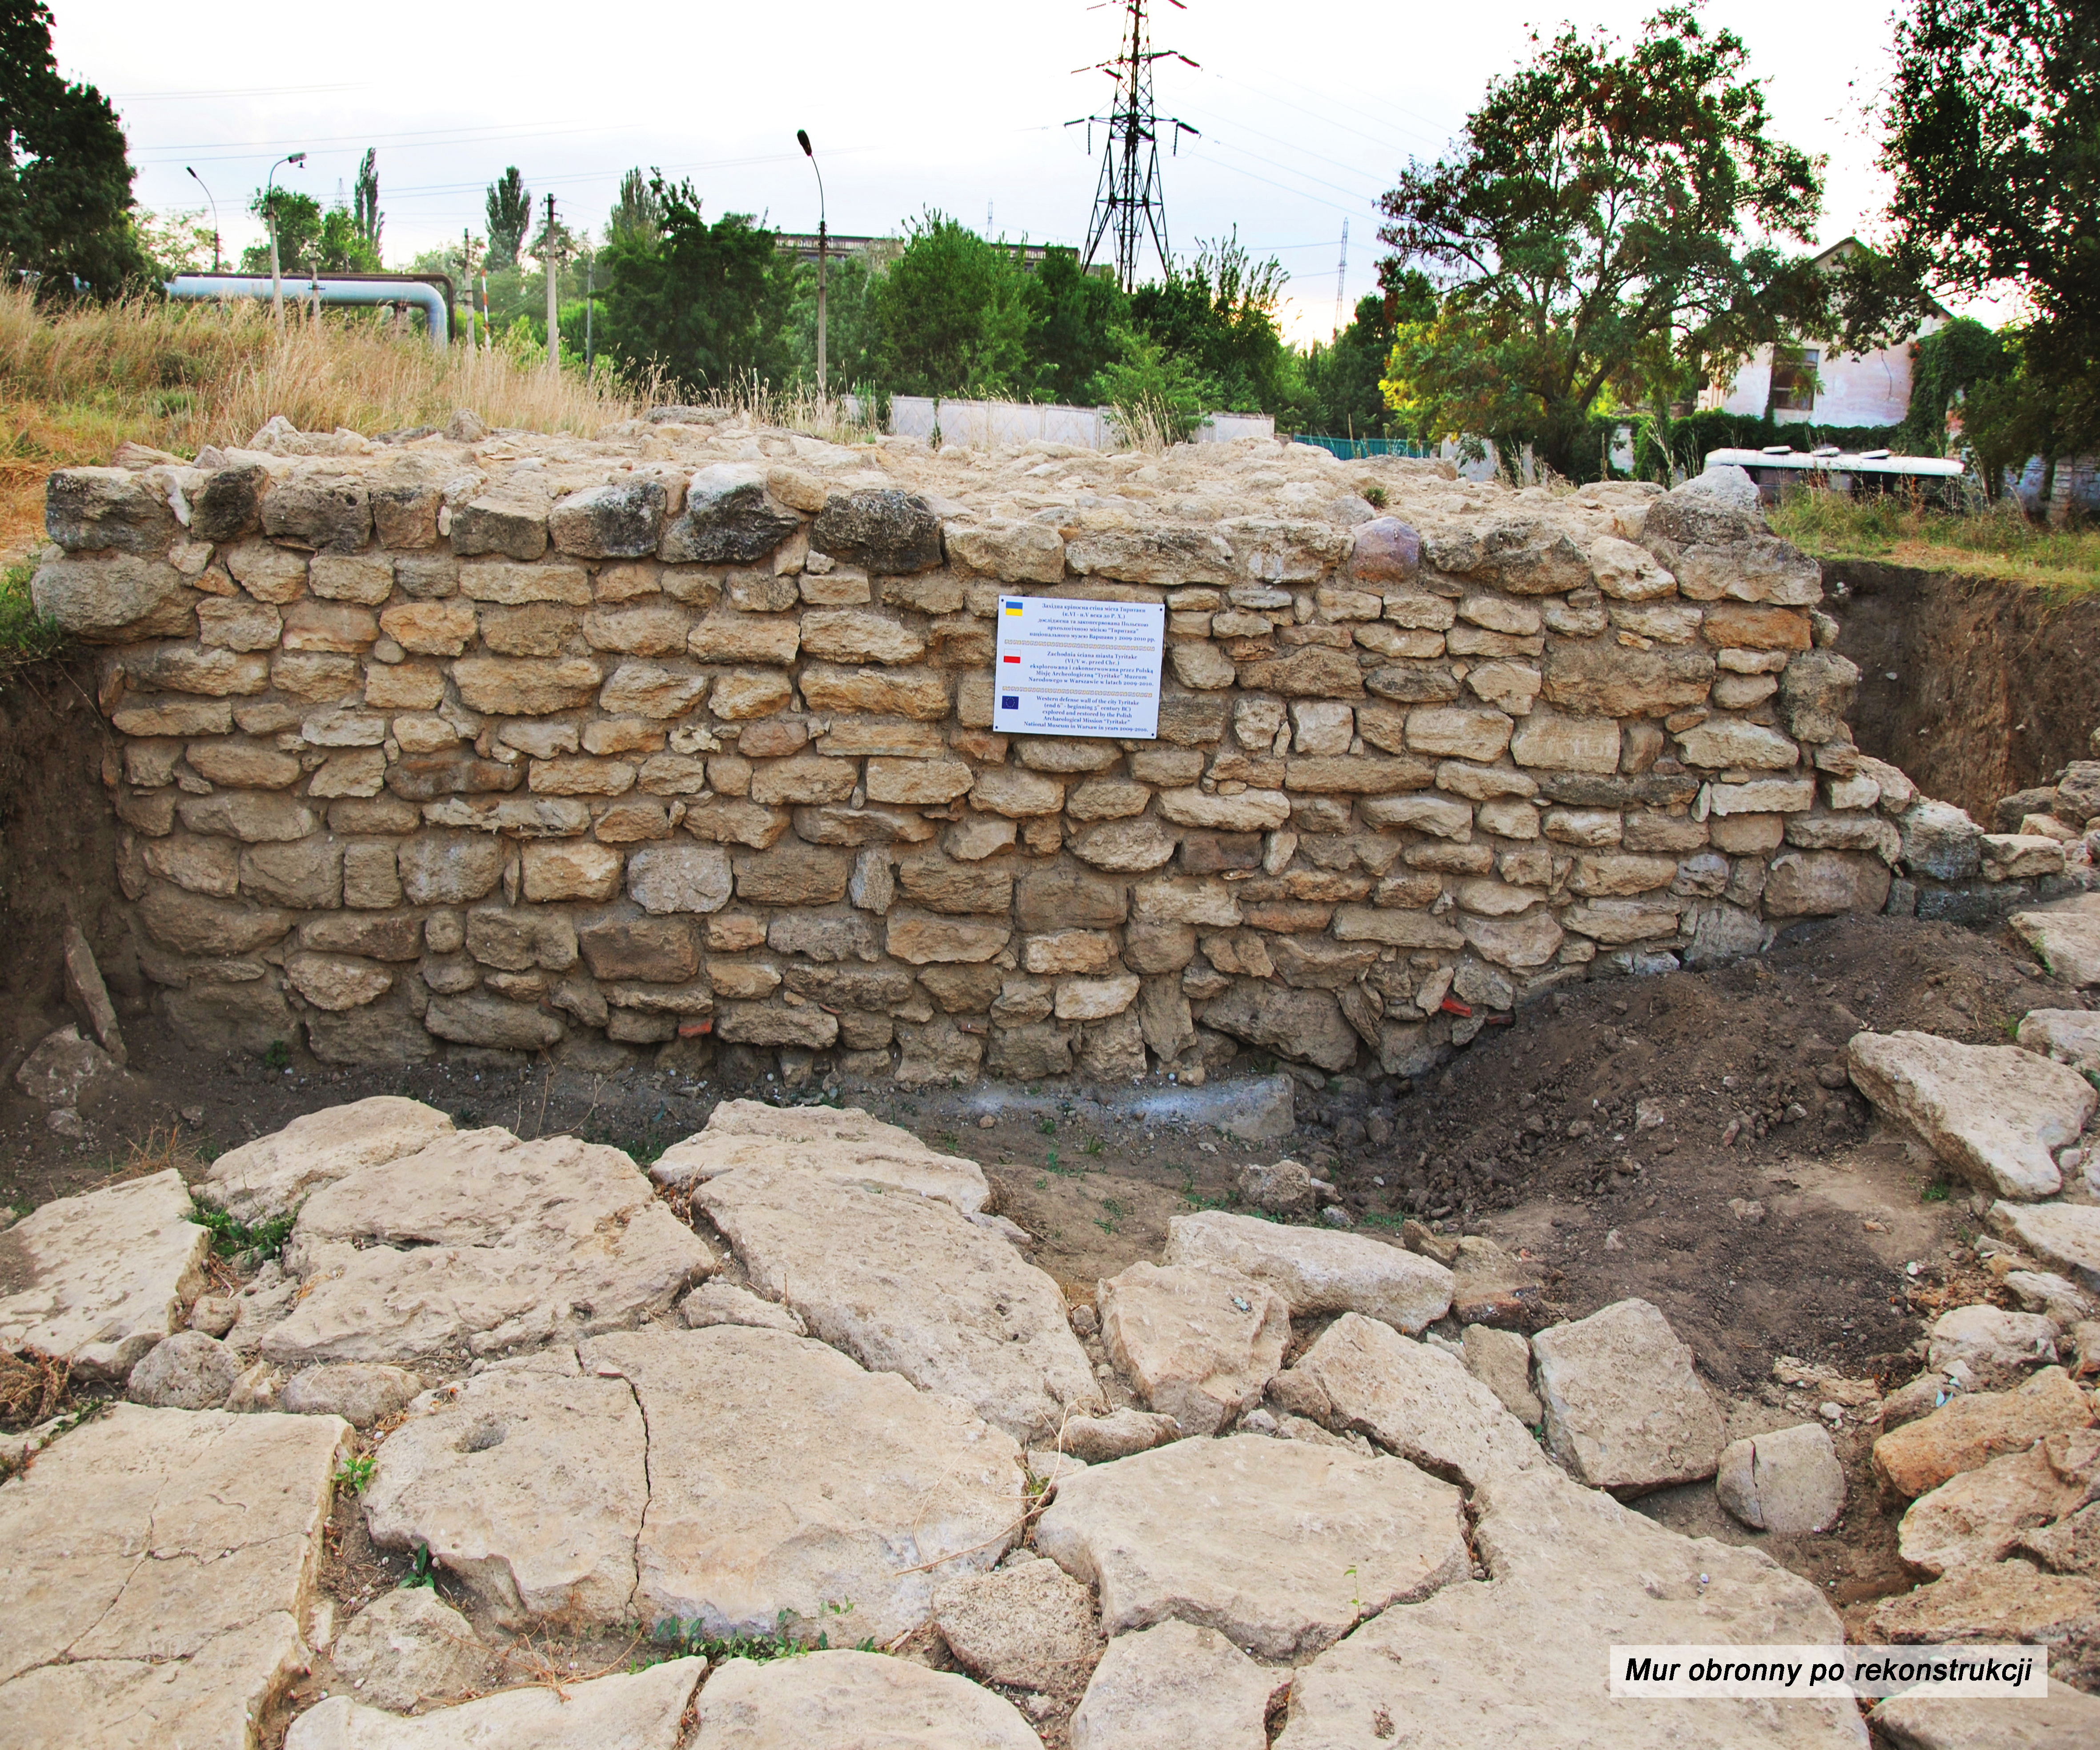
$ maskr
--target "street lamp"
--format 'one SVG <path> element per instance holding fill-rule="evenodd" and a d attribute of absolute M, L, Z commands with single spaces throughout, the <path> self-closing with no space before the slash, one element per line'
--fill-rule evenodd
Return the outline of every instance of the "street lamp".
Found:
<path fill-rule="evenodd" d="M 273 180 L 275 170 L 283 165 L 302 165 L 307 154 L 301 151 L 282 157 L 271 165 L 266 179 L 265 207 L 270 236 L 272 285 L 272 320 L 281 328 L 282 306 L 278 234 L 274 200 Z"/>
<path fill-rule="evenodd" d="M 798 129 L 796 136 L 801 148 L 811 162 L 819 185 L 820 212 L 818 258 L 819 278 L 818 305 L 817 379 L 820 403 L 827 402 L 827 324 L 826 288 L 827 259 L 827 227 L 821 168 L 818 165 L 807 130 Z"/>
<path fill-rule="evenodd" d="M 214 273 L 218 274 L 220 270 L 220 236 L 215 200 L 192 167 L 185 166 L 187 172 L 205 194 L 214 215 Z"/>

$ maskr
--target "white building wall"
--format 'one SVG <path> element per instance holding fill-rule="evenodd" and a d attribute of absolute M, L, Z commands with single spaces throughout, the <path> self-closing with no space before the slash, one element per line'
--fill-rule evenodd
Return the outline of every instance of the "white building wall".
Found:
<path fill-rule="evenodd" d="M 1845 426 L 1886 426 L 1900 423 L 1908 411 L 1912 362 L 1909 342 L 1865 354 L 1833 355 L 1824 350 L 1817 370 L 1820 383 L 1813 412 L 1779 411 L 1774 416 L 1776 423 Z M 1724 393 L 1709 389 L 1699 398 L 1701 408 L 1718 408 L 1729 413 L 1755 417 L 1765 413 L 1771 394 L 1775 348 L 1767 345 L 1745 365 Z M 1929 321 L 1920 334 L 1929 333 L 1939 324 Z"/>
<path fill-rule="evenodd" d="M 943 444 L 986 447 L 1049 442 L 1097 450 L 1115 450 L 1121 440 L 1109 409 L 1065 405 L 897 395 L 890 399 L 889 433 L 929 439 L 938 427 Z M 1220 412 L 1211 416 L 1190 437 L 1194 443 L 1224 443 L 1246 437 L 1274 438 L 1276 423 L 1270 415 Z"/>

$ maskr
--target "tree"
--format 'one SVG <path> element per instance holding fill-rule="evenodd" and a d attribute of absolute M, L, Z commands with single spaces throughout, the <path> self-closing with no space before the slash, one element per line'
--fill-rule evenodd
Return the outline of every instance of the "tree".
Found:
<path fill-rule="evenodd" d="M 1028 313 L 1021 273 L 1010 249 L 986 241 L 956 220 L 932 209 L 908 223 L 904 249 L 873 289 L 881 376 L 891 391 L 907 395 L 996 396 L 1028 386 Z"/>
<path fill-rule="evenodd" d="M 642 171 L 638 167 L 625 172 L 619 186 L 618 196 L 607 222 L 607 236 L 629 234 L 652 243 L 660 233 L 663 210 Z"/>
<path fill-rule="evenodd" d="M 1415 269 L 1388 274 L 1388 289 L 1360 298 L 1350 322 L 1328 346 L 1311 347 L 1302 367 L 1309 396 L 1307 429 L 1330 436 L 1360 438 L 1414 434 L 1386 401 L 1381 385 L 1401 321 L 1414 324 L 1434 320 L 1436 295 L 1426 275 Z"/>
<path fill-rule="evenodd" d="M 1082 271 L 1075 249 L 1056 247 L 1047 250 L 1035 272 L 1022 280 L 1022 298 L 1029 318 L 1027 346 L 1034 393 L 1065 403 L 1088 403 L 1097 399 L 1097 375 L 1119 356 L 1117 331 L 1128 324 L 1128 299 L 1110 272 Z"/>
<path fill-rule="evenodd" d="M 1171 263 L 1162 280 L 1140 287 L 1130 298 L 1132 322 L 1214 385 L 1219 400 L 1215 410 L 1261 411 L 1282 415 L 1301 386 L 1295 379 L 1295 357 L 1283 342 L 1275 313 L 1287 276 L 1274 257 L 1256 265 L 1235 233 L 1227 238 L 1200 243 L 1195 260 L 1185 267 Z"/>
<path fill-rule="evenodd" d="M 0 11 L 0 249 L 14 267 L 41 276 L 45 290 L 80 285 L 105 296 L 145 271 L 148 265 L 130 222 L 132 174 L 121 127 L 108 100 L 91 86 L 64 81 L 58 73 L 51 46 L 51 15 L 43 0 L 13 0 Z"/>
<path fill-rule="evenodd" d="M 703 218 L 700 198 L 689 180 L 668 184 L 658 171 L 651 178 L 651 194 L 660 205 L 661 236 L 653 240 L 627 230 L 612 236 L 601 253 L 603 350 L 633 372 L 660 371 L 684 393 L 704 393 L 756 376 L 772 381 L 785 377 L 791 361 L 786 340 L 792 276 L 776 259 L 774 233 L 745 214 L 729 214 L 711 225 Z"/>
<path fill-rule="evenodd" d="M 376 148 L 368 148 L 360 163 L 355 187 L 353 214 L 356 235 L 365 246 L 376 265 L 381 259 L 381 236 L 384 218 L 378 208 L 378 182 L 376 167 Z"/>
<path fill-rule="evenodd" d="M 276 187 L 255 192 L 249 210 L 267 221 L 273 207 L 276 216 L 279 270 L 283 276 L 382 271 L 380 257 L 360 230 L 357 217 L 349 206 L 338 203 L 324 210 L 313 196 L 295 191 Z M 244 250 L 241 264 L 244 272 L 267 273 L 271 265 L 267 236 Z"/>
<path fill-rule="evenodd" d="M 1820 207 L 1822 161 L 1771 137 L 1762 89 L 1747 75 L 1747 51 L 1733 32 L 1707 29 L 1691 3 L 1659 11 L 1628 51 L 1567 27 L 1513 75 L 1493 82 L 1453 152 L 1432 164 L 1414 160 L 1382 202 L 1393 265 L 1424 264 L 1448 284 L 1436 320 L 1401 327 L 1386 381 L 1389 404 L 1435 432 L 1529 442 L 1553 469 L 1572 474 L 1582 464 L 1589 416 L 1608 386 L 1628 400 L 1670 400 L 1730 370 L 1761 342 L 1823 333 L 1829 325 L 1833 284 L 1807 260 L 1757 238 L 1809 239 Z"/>
<path fill-rule="evenodd" d="M 2013 341 L 2009 375 L 2025 386 L 1985 397 L 2005 409 L 2007 442 L 2018 432 L 2043 456 L 2047 480 L 2058 455 L 2100 445 L 2100 0 L 1917 0 L 1899 23 L 1883 165 L 1895 179 L 1890 214 L 1898 228 L 1897 258 L 1918 278 L 1954 293 L 1973 294 L 2010 284 L 2023 292 L 2036 317 Z M 1964 410 L 1972 436 L 1978 408 Z"/>
<path fill-rule="evenodd" d="M 517 167 L 513 165 L 487 188 L 485 204 L 489 251 L 488 267 L 492 274 L 515 267 L 518 251 L 532 222 L 532 197 Z"/>

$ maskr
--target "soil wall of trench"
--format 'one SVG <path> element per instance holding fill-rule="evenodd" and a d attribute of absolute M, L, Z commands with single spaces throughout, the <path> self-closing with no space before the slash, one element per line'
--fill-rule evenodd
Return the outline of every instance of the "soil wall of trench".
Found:
<path fill-rule="evenodd" d="M 1877 563 L 1836 561 L 1824 565 L 1826 606 L 1842 626 L 1836 648 L 1859 665 L 1863 677 L 1848 718 L 1860 749 L 1898 766 L 1926 793 L 1963 806 L 1989 831 L 1996 800 L 2022 789 L 2048 784 L 2070 760 L 2097 756 L 2092 738 L 2100 724 L 2100 593 L 2061 598 L 2027 586 Z"/>

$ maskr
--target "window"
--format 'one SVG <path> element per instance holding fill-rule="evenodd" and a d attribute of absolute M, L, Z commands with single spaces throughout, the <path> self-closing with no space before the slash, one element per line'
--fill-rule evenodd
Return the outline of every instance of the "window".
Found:
<path fill-rule="evenodd" d="M 1768 408 L 1771 412 L 1809 412 L 1814 410 L 1820 355 L 1820 348 L 1776 347 Z"/>

